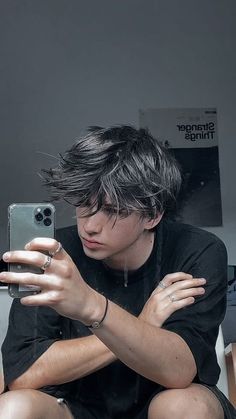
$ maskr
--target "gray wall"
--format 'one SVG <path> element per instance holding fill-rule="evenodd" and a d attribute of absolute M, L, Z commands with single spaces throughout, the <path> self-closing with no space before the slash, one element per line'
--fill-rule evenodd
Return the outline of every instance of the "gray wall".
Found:
<path fill-rule="evenodd" d="M 236 27 L 235 22 L 236 0 L 128 0 L 124 1 L 98 0 L 83 1 L 71 0 L 0 0 L 0 20 L 1 44 L 0 131 L 1 145 L 0 164 L 1 188 L 0 229 L 0 252 L 6 248 L 6 208 L 10 202 L 39 201 L 47 196 L 37 174 L 41 167 L 46 167 L 54 163 L 54 156 L 69 147 L 74 139 L 90 124 L 131 123 L 138 125 L 138 109 L 152 107 L 197 107 L 214 106 L 218 107 L 219 123 L 220 163 L 223 209 L 223 227 L 211 229 L 225 241 L 228 250 L 230 264 L 236 263 L 235 224 L 236 195 L 233 188 L 235 175 L 235 89 L 236 68 L 235 51 Z M 58 226 L 73 223 L 70 211 L 60 206 L 58 210 Z"/>
<path fill-rule="evenodd" d="M 236 197 L 233 190 L 235 145 L 235 82 L 236 74 L 235 45 L 236 29 L 235 20 L 236 0 L 171 0 L 127 0 L 123 2 L 104 0 L 81 1 L 77 0 L 0 0 L 1 58 L 1 84 L 0 99 L 1 119 L 0 130 L 1 146 L 0 169 L 1 176 L 0 251 L 6 248 L 6 208 L 9 203 L 23 201 L 38 201 L 47 197 L 37 173 L 40 169 L 54 163 L 53 156 L 68 147 L 87 125 L 95 124 L 128 123 L 138 124 L 138 109 L 150 107 L 192 107 L 217 106 L 219 117 L 220 165 L 221 174 L 224 226 L 213 230 L 224 239 L 228 249 L 230 263 L 236 263 L 236 255 L 234 237 L 236 223 L 234 215 L 236 207 Z M 70 212 L 61 207 L 58 211 L 58 225 L 65 225 L 73 222 Z"/>
<path fill-rule="evenodd" d="M 220 165 L 223 213 L 223 227 L 211 229 L 225 241 L 229 255 L 229 263 L 236 264 L 236 244 L 235 240 L 236 224 L 235 163 L 236 149 L 235 140 L 236 124 L 236 68 L 235 51 L 236 27 L 235 22 L 236 0 L 127 0 L 123 1 L 107 0 L 0 0 L 0 113 L 0 139 L 1 143 L 0 164 L 1 194 L 0 219 L 0 252 L 6 249 L 7 206 L 13 202 L 43 200 L 47 195 L 41 185 L 37 172 L 42 168 L 53 164 L 58 153 L 65 150 L 88 125 L 122 123 L 132 123 L 138 126 L 138 110 L 152 107 L 217 107 L 218 113 Z M 68 225 L 74 222 L 71 211 L 59 205 L 58 210 L 58 225 Z M 1 302 L 1 311 L 7 311 L 9 303 L 6 295 Z"/>

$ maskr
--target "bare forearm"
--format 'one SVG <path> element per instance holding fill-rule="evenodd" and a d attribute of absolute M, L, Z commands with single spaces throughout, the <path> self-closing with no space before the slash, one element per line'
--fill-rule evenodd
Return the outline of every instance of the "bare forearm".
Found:
<path fill-rule="evenodd" d="M 95 336 L 86 337 L 70 340 L 58 341 L 51 345 L 49 349 L 23 374 L 9 385 L 9 389 L 32 388 L 36 389 L 48 385 L 56 385 L 72 381 L 78 379 L 95 371 L 113 362 L 116 358 L 114 354 Z"/>
<path fill-rule="evenodd" d="M 151 325 L 142 320 L 131 315 L 113 303 L 109 301 L 109 309 L 105 320 L 103 326 L 95 331 L 96 335 L 115 353 L 118 358 L 128 366 L 140 374 L 151 380 L 159 383 L 166 387 L 186 387 L 191 383 L 196 373 L 196 368 L 192 353 L 184 341 L 176 334 Z"/>

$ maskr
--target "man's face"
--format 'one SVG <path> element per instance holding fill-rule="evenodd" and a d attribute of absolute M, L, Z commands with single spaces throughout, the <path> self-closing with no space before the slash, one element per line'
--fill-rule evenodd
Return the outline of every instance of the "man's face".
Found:
<path fill-rule="evenodd" d="M 81 239 L 85 254 L 90 257 L 98 260 L 102 260 L 110 266 L 121 270 L 125 266 L 131 269 L 137 269 L 137 265 L 142 251 L 150 240 L 150 236 L 154 234 L 149 232 L 151 222 L 146 219 L 141 219 L 140 216 L 134 213 L 125 218 L 109 214 L 109 210 L 101 210 L 93 215 L 84 216 L 84 208 L 77 208 L 76 211 L 78 233 Z"/>

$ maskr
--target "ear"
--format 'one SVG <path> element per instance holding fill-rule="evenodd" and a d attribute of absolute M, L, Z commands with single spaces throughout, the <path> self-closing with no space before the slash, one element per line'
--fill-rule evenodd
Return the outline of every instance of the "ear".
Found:
<path fill-rule="evenodd" d="M 153 219 L 149 220 L 145 223 L 145 228 L 146 230 L 150 230 L 157 226 L 160 222 L 162 218 L 164 213 L 162 212 L 163 213 L 159 213 L 157 217 Z"/>

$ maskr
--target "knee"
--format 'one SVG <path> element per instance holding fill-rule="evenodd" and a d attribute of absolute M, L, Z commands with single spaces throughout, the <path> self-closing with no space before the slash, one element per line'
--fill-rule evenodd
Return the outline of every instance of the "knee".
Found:
<path fill-rule="evenodd" d="M 208 390 L 197 385 L 193 385 L 188 388 L 182 390 L 178 389 L 166 390 L 154 397 L 150 404 L 148 414 L 148 419 L 189 419 L 190 417 L 193 419 L 210 419 L 223 418 L 223 411 L 218 401 Z"/>
<path fill-rule="evenodd" d="M 164 419 L 177 418 L 176 412 L 178 412 L 178 406 L 180 402 L 179 398 L 174 397 L 173 398 L 170 390 L 166 390 L 158 394 L 152 400 L 149 406 L 148 413 L 148 419 Z"/>
<path fill-rule="evenodd" d="M 0 396 L 0 419 L 15 419 L 17 416 L 17 419 L 32 419 L 34 410 L 34 402 L 35 393 L 37 393 L 37 390 L 29 390 L 15 390 L 5 393 Z"/>

